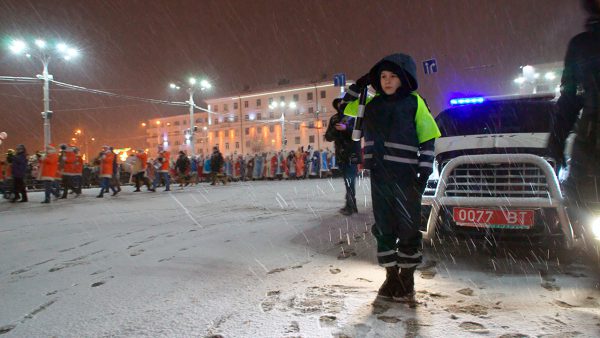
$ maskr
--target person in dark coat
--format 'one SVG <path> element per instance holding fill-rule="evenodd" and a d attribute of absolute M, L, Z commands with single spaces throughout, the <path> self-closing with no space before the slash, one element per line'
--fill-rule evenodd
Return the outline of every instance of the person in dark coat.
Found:
<path fill-rule="evenodd" d="M 24 181 L 26 175 L 28 163 L 26 151 L 24 144 L 20 144 L 15 148 L 16 152 L 12 160 L 11 167 L 12 174 L 13 180 L 13 186 L 14 196 L 11 202 L 28 202 L 28 198 Z"/>
<path fill-rule="evenodd" d="M 226 177 L 222 171 L 224 163 L 224 159 L 218 148 L 214 146 L 210 161 L 211 167 L 212 181 L 211 185 L 216 185 L 217 179 L 221 179 L 222 183 L 226 185 Z"/>
<path fill-rule="evenodd" d="M 336 161 L 339 165 L 343 175 L 344 183 L 346 190 L 345 201 L 345 206 L 338 211 L 344 215 L 350 215 L 357 212 L 355 181 L 357 173 L 357 166 L 360 161 L 360 142 L 353 141 L 351 137 L 355 118 L 342 114 L 346 103 L 340 98 L 333 100 L 333 106 L 337 113 L 331 117 L 325 134 L 325 139 L 330 142 L 334 142 Z"/>
<path fill-rule="evenodd" d="M 184 151 L 179 151 L 179 155 L 176 161 L 175 165 L 177 172 L 180 185 L 181 188 L 185 184 L 186 186 L 189 185 L 189 173 L 191 165 L 190 159 L 187 156 Z"/>
<path fill-rule="evenodd" d="M 576 224 L 583 220 L 582 216 L 591 211 L 598 211 L 600 200 L 598 193 L 600 189 L 600 0 L 585 0 L 581 2 L 589 15 L 585 26 L 586 30 L 572 38 L 569 43 L 565 58 L 564 70 L 561 81 L 561 93 L 558 103 L 558 114 L 554 120 L 552 132 L 549 141 L 550 150 L 559 163 L 565 165 L 564 153 L 566 140 L 570 133 L 574 130 L 575 136 L 570 158 L 568 176 L 564 186 L 571 219 Z M 574 230 L 578 232 L 583 229 L 577 225 Z"/>

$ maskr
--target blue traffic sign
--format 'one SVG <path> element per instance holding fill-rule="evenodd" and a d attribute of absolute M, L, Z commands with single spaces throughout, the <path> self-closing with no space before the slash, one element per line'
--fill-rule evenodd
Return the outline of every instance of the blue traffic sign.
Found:
<path fill-rule="evenodd" d="M 338 74 L 334 74 L 333 79 L 334 86 L 339 87 L 344 87 L 346 83 L 346 77 L 344 73 L 340 73 Z"/>
<path fill-rule="evenodd" d="M 437 63 L 436 59 L 428 59 L 430 60 L 423 61 L 423 65 L 424 73 L 426 74 L 430 74 L 437 73 L 438 69 Z"/>

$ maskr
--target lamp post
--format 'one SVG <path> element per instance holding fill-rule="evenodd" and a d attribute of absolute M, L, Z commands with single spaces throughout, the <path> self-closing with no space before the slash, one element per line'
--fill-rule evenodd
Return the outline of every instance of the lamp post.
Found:
<path fill-rule="evenodd" d="M 51 127 L 50 122 L 52 115 L 50 108 L 49 87 L 49 82 L 54 78 L 48 71 L 48 66 L 52 56 L 58 56 L 67 61 L 79 55 L 78 50 L 63 43 L 58 43 L 53 48 L 45 41 L 41 39 L 36 39 L 34 43 L 36 47 L 30 48 L 26 42 L 22 40 L 14 40 L 10 43 L 9 48 L 14 54 L 24 55 L 28 58 L 36 58 L 43 64 L 43 70 L 41 75 L 37 75 L 37 78 L 43 80 L 43 99 L 44 111 L 41 113 L 44 121 L 44 146 L 51 144 Z"/>
<path fill-rule="evenodd" d="M 285 150 L 287 144 L 286 140 L 285 129 L 285 108 L 288 107 L 294 110 L 297 106 L 295 102 L 293 101 L 287 104 L 283 101 L 281 101 L 278 103 L 272 102 L 269 106 L 270 109 L 274 110 L 278 107 L 281 111 L 281 116 L 279 119 L 281 126 L 282 133 L 281 146 L 281 151 Z"/>
<path fill-rule="evenodd" d="M 195 153 L 194 135 L 196 128 L 194 125 L 194 100 L 193 96 L 196 90 L 204 91 L 209 89 L 213 86 L 206 80 L 202 80 L 198 81 L 197 79 L 192 77 L 188 81 L 189 85 L 187 91 L 189 95 L 189 99 L 187 103 L 189 104 L 189 112 L 190 116 L 189 127 L 189 132 L 185 135 L 186 141 L 190 147 L 190 155 L 194 157 Z M 178 90 L 181 89 L 181 86 L 174 83 L 172 83 L 168 86 L 172 89 Z"/>

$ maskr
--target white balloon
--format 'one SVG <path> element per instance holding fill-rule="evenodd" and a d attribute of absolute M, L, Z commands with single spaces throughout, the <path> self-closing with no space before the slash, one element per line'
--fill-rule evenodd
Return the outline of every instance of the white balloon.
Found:
<path fill-rule="evenodd" d="M 0 139 L 6 139 L 7 137 L 7 133 L 5 132 L 0 132 Z"/>

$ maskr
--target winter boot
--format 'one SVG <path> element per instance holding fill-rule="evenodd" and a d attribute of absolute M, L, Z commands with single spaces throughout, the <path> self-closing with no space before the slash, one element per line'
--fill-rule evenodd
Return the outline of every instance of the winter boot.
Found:
<path fill-rule="evenodd" d="M 345 206 L 345 207 L 340 209 L 339 211 L 342 215 L 349 216 L 354 212 L 350 206 Z"/>
<path fill-rule="evenodd" d="M 392 267 L 386 267 L 386 279 L 378 290 L 377 299 L 386 300 L 392 300 L 399 294 L 400 288 L 400 282 L 399 269 L 396 265 Z"/>
<path fill-rule="evenodd" d="M 40 203 L 45 204 L 49 204 L 50 202 L 50 200 L 48 199 L 46 199 Z"/>
<path fill-rule="evenodd" d="M 394 301 L 403 302 L 410 302 L 414 301 L 415 294 L 414 285 L 414 273 L 416 269 L 416 266 L 409 268 L 401 268 L 399 278 L 400 285 L 399 292 L 393 297 Z"/>
<path fill-rule="evenodd" d="M 103 198 L 104 190 L 101 190 L 100 194 L 95 197 L 99 198 Z"/>
<path fill-rule="evenodd" d="M 116 196 L 120 190 L 116 190 L 110 195 L 112 196 Z"/>

